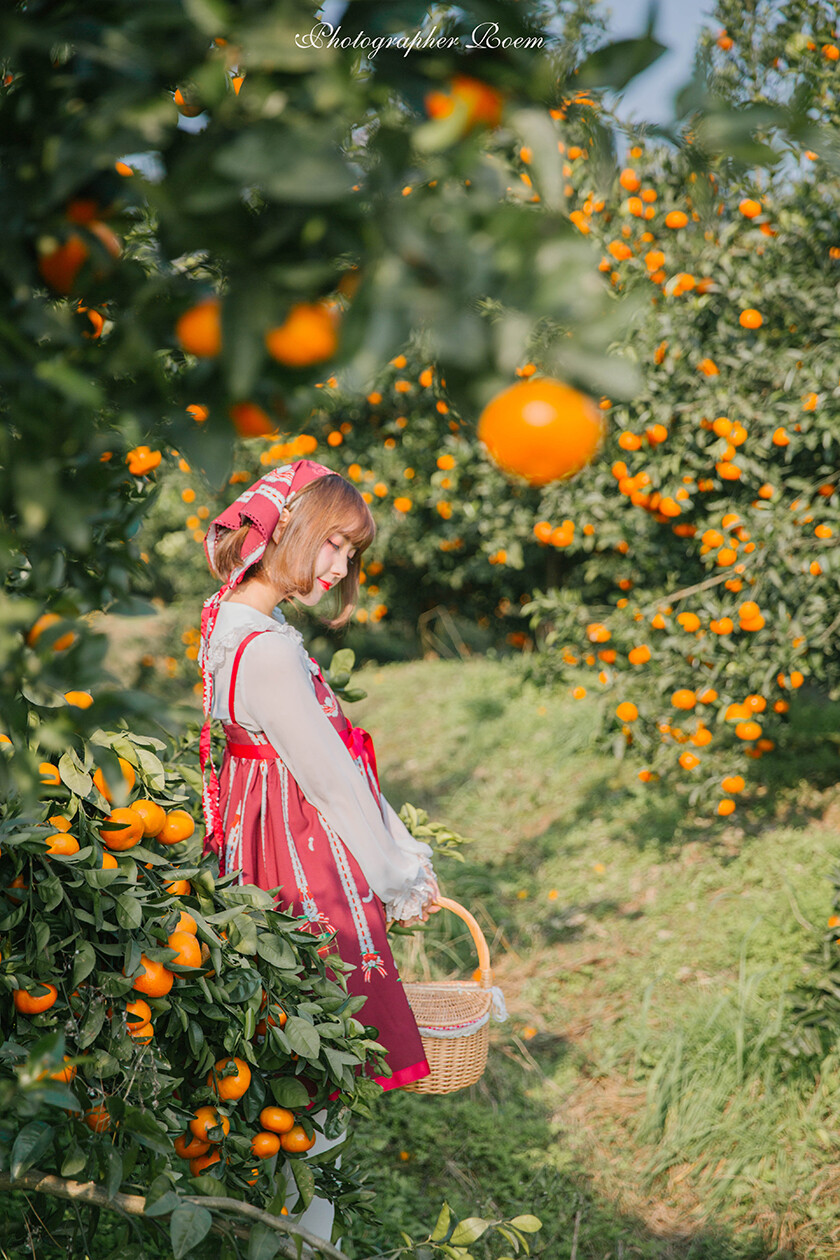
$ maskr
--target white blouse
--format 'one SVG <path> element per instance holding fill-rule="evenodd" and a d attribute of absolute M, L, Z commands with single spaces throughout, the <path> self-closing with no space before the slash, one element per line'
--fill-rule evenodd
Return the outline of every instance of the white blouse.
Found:
<path fill-rule="evenodd" d="M 435 889 L 430 846 L 413 838 L 382 794 L 380 810 L 366 779 L 319 702 L 313 683 L 313 666 L 305 650 L 300 632 L 286 622 L 279 610 L 269 617 L 246 604 L 222 601 L 205 660 L 214 677 L 213 717 L 230 722 L 229 691 L 235 651 L 242 639 L 255 630 L 271 630 L 252 641 L 240 658 L 234 700 L 236 722 L 251 733 L 263 733 L 300 787 L 305 798 L 322 815 L 357 860 L 371 888 L 384 903 L 387 918 L 401 921 L 418 915 L 434 894 Z"/>

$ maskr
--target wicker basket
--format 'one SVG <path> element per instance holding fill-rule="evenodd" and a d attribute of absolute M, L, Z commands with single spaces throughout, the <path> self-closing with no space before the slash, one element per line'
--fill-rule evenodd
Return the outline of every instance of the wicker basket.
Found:
<path fill-rule="evenodd" d="M 489 1040 L 489 1023 L 493 998 L 489 951 L 484 935 L 472 914 L 456 902 L 440 896 L 438 904 L 456 914 L 466 923 L 477 949 L 480 980 L 414 982 L 406 981 L 403 986 L 417 1022 L 431 1075 L 403 1087 L 411 1092 L 445 1094 L 462 1089 L 478 1081 L 485 1070 Z"/>

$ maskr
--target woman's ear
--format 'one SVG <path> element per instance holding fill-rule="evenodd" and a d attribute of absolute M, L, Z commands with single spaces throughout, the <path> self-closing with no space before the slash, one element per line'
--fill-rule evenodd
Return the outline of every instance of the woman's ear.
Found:
<path fill-rule="evenodd" d="M 279 543 L 283 533 L 291 517 L 290 511 L 286 506 L 282 510 L 279 520 L 272 534 L 272 538 L 276 545 Z"/>

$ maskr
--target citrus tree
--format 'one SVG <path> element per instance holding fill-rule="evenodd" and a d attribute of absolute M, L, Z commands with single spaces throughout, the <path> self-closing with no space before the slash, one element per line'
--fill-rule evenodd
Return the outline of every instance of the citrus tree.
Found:
<path fill-rule="evenodd" d="M 620 351 L 640 369 L 644 381 L 631 403 L 610 406 L 610 436 L 602 459 L 570 483 L 549 488 L 533 534 L 540 547 L 560 553 L 558 584 L 538 590 L 525 611 L 546 647 L 541 674 L 565 679 L 579 697 L 601 696 L 602 732 L 620 757 L 628 747 L 644 761 L 639 778 L 691 785 L 691 800 L 709 812 L 729 816 L 750 779 L 761 779 L 759 760 L 787 738 L 788 714 L 803 684 L 837 695 L 838 681 L 835 535 L 838 529 L 837 418 L 838 388 L 836 246 L 837 171 L 829 127 L 835 123 L 836 7 L 776 3 L 745 12 L 724 3 L 701 44 L 712 92 L 698 108 L 697 86 L 683 96 L 687 114 L 667 143 L 631 135 L 625 167 L 604 180 L 584 125 L 566 154 L 576 228 L 600 246 L 604 284 L 639 301 L 638 316 Z"/>

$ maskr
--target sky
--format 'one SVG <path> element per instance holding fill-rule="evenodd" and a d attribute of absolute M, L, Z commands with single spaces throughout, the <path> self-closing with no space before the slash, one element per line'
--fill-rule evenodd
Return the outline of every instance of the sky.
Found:
<path fill-rule="evenodd" d="M 698 32 L 703 25 L 710 23 L 715 0 L 659 0 L 654 36 L 669 49 L 652 67 L 632 81 L 617 112 L 623 121 L 665 122 L 672 116 L 673 95 L 690 77 Z M 598 7 L 607 19 L 610 40 L 638 36 L 645 28 L 651 0 L 598 0 Z"/>

